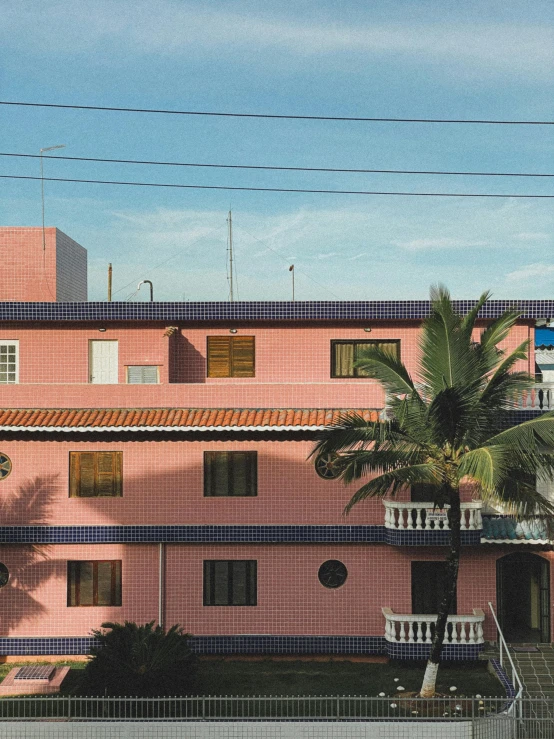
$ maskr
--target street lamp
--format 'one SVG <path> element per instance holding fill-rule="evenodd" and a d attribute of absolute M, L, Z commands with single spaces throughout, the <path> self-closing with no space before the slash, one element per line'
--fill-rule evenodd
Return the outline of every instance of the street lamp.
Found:
<path fill-rule="evenodd" d="M 40 162 L 41 184 L 41 192 L 42 214 L 42 237 L 43 251 L 45 251 L 45 215 L 44 192 L 43 162 L 43 153 L 46 152 L 65 148 L 65 145 L 57 145 L 40 149 Z"/>

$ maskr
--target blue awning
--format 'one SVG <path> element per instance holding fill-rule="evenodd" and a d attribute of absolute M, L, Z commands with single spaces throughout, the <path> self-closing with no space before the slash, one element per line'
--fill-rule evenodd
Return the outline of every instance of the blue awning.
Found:
<path fill-rule="evenodd" d="M 554 345 L 554 329 L 541 327 L 535 329 L 535 346 L 547 346 Z"/>

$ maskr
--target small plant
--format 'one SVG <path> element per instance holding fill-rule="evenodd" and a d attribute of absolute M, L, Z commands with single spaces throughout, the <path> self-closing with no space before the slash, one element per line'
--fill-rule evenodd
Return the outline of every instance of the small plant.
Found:
<path fill-rule="evenodd" d="M 99 642 L 99 646 L 91 650 L 92 657 L 84 672 L 83 689 L 90 694 L 114 696 L 156 696 L 179 695 L 190 692 L 194 684 L 196 659 L 189 646 L 190 635 L 177 625 L 172 626 L 167 632 L 160 626 L 154 626 L 154 621 L 141 625 L 126 620 L 124 624 L 108 622 L 102 624 L 101 630 L 93 630 L 92 634 Z"/>

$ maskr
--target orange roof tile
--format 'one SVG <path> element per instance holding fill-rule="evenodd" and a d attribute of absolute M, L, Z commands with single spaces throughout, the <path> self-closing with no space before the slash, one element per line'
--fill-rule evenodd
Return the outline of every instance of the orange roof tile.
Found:
<path fill-rule="evenodd" d="M 81 431 L 112 430 L 141 430 L 146 429 L 169 430 L 176 429 L 199 430 L 221 428 L 236 429 L 240 428 L 259 429 L 316 429 L 336 423 L 344 414 L 361 414 L 366 421 L 378 421 L 378 411 L 369 409 L 280 409 L 273 408 L 257 409 L 197 409 L 177 408 L 99 409 L 0 409 L 0 430 L 77 430 Z"/>

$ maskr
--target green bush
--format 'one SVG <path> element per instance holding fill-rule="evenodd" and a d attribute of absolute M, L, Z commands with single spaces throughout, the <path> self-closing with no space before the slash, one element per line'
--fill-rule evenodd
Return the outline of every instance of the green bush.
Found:
<path fill-rule="evenodd" d="M 190 693 L 194 686 L 196 670 L 196 659 L 189 646 L 190 634 L 183 633 L 183 629 L 174 624 L 167 632 L 160 626 L 154 626 L 155 621 L 142 625 L 127 621 L 123 624 L 107 622 L 102 624 L 102 629 L 91 632 L 101 643 L 90 651 L 92 656 L 84 671 L 83 689 L 87 694 L 115 696 L 172 696 Z"/>

